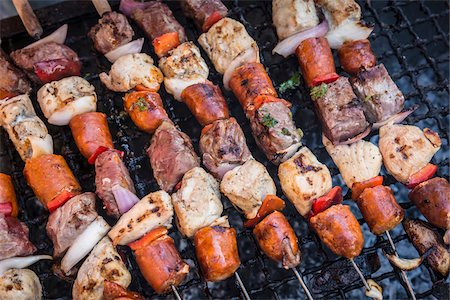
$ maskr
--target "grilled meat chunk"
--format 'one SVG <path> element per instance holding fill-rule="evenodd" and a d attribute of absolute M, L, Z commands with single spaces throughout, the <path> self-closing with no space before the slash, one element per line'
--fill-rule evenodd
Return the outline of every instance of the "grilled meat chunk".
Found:
<path fill-rule="evenodd" d="M 136 194 L 133 182 L 127 169 L 119 155 L 115 150 L 107 150 L 100 154 L 95 161 L 95 174 L 96 193 L 101 200 L 102 200 L 108 214 L 117 218 L 120 217 L 121 213 L 115 199 L 113 192 L 115 186 L 119 185 L 135 194 Z"/>
<path fill-rule="evenodd" d="M 74 300 L 93 300 L 102 299 L 105 280 L 119 284 L 126 289 L 131 282 L 131 275 L 127 269 L 119 254 L 114 247 L 111 241 L 108 237 L 104 237 L 95 247 L 83 263 L 79 270 L 73 287 L 72 294 Z"/>
<path fill-rule="evenodd" d="M 57 257 L 62 255 L 72 244 L 79 235 L 96 219 L 98 215 L 95 209 L 95 203 L 96 199 L 94 193 L 87 192 L 72 198 L 50 215 L 46 227 L 47 234 L 53 242 L 54 252 L 53 256 Z"/>
<path fill-rule="evenodd" d="M 323 95 L 318 96 L 314 101 L 315 107 L 325 135 L 334 144 L 339 144 L 355 137 L 367 131 L 369 124 L 365 117 L 362 105 L 355 95 L 347 77 L 340 77 L 335 82 L 326 85 Z"/>
<path fill-rule="evenodd" d="M 128 211 L 122 215 L 114 227 L 110 231 L 108 235 L 112 240 L 114 245 L 125 245 L 138 239 L 143 236 L 148 232 L 160 226 L 164 226 L 168 229 L 172 227 L 173 208 L 170 195 L 163 191 L 157 191 L 149 194 L 143 198 Z"/>
<path fill-rule="evenodd" d="M 86 80 L 81 77 L 73 76 L 46 84 L 39 89 L 37 95 L 37 99 L 44 114 L 50 124 L 59 125 L 68 125 L 70 121 L 74 116 L 88 112 L 92 112 L 96 111 L 96 106 L 97 98 L 94 87 Z"/>
<path fill-rule="evenodd" d="M 431 251 L 427 257 L 427 262 L 433 269 L 441 274 L 445 278 L 449 274 L 450 264 L 450 254 L 448 248 L 443 244 L 442 239 L 435 231 L 431 225 L 426 222 L 419 220 L 415 220 L 405 219 L 403 222 L 403 226 L 409 238 L 409 239 L 421 255 L 425 254 L 429 250 Z"/>
<path fill-rule="evenodd" d="M 133 37 L 134 32 L 128 22 L 127 18 L 122 14 L 112 11 L 103 14 L 102 18 L 97 22 L 99 23 L 92 27 L 88 33 L 89 38 L 91 38 L 94 44 L 95 49 L 100 53 L 105 54 L 115 49 L 120 46 L 125 44 L 131 41 Z"/>
<path fill-rule="evenodd" d="M 164 82 L 166 90 L 173 95 L 176 100 L 181 101 L 181 95 L 184 89 L 194 84 L 206 82 L 209 74 L 209 70 L 204 60 L 201 56 L 199 48 L 193 42 L 186 42 L 169 52 L 169 56 L 161 58 L 159 62 L 159 66 L 164 75 Z"/>
<path fill-rule="evenodd" d="M 223 18 L 212 26 L 208 31 L 200 36 L 198 40 L 200 44 L 206 52 L 213 63 L 217 72 L 224 74 L 233 60 L 245 51 L 251 48 L 255 49 L 258 56 L 258 62 L 259 60 L 259 52 L 257 44 L 252 37 L 250 37 L 245 28 L 240 22 L 229 18 Z"/>
<path fill-rule="evenodd" d="M 364 111 L 368 121 L 371 123 L 375 123 L 384 121 L 403 110 L 404 104 L 404 96 L 390 77 L 386 69 L 382 63 L 372 68 L 358 73 L 355 77 L 350 80 L 357 95 L 362 100 Z"/>
<path fill-rule="evenodd" d="M 251 114 L 250 123 L 253 135 L 258 146 L 265 154 L 267 158 L 275 164 L 278 164 L 290 158 L 297 150 L 301 145 L 301 137 L 293 121 L 290 109 L 281 101 L 268 101 L 264 103 Z"/>
<path fill-rule="evenodd" d="M 283 192 L 294 205 L 299 213 L 305 217 L 311 209 L 313 201 L 319 197 L 324 195 L 330 191 L 332 187 L 332 181 L 330 173 L 328 169 L 324 164 L 320 163 L 311 151 L 306 147 L 302 147 L 294 156 L 280 165 L 278 170 L 278 174 Z"/>
<path fill-rule="evenodd" d="M 338 52 L 340 64 L 344 71 L 353 76 L 354 76 L 363 71 L 371 68 L 376 65 L 376 58 L 371 48 L 369 40 L 364 39 L 355 41 L 345 42 Z"/>
<path fill-rule="evenodd" d="M 160 84 L 163 80 L 163 75 L 159 69 L 153 65 L 154 61 L 150 56 L 144 53 L 138 53 L 136 54 L 129 54 L 119 57 L 112 66 L 109 74 L 104 73 L 104 72 L 99 75 L 100 79 L 105 86 L 109 89 L 116 92 L 126 92 L 140 85 L 149 90 L 156 92 L 160 89 Z"/>
<path fill-rule="evenodd" d="M 28 269 L 11 269 L 3 273 L 0 277 L 0 299 L 5 300 L 42 300 L 42 287 L 39 280 L 38 276 L 32 271 Z"/>
<path fill-rule="evenodd" d="M 224 176 L 220 186 L 221 192 L 238 208 L 243 211 L 247 219 L 251 219 L 255 217 L 264 199 L 268 195 L 276 195 L 276 188 L 272 178 L 271 178 L 264 165 L 253 159 L 249 159 L 242 165 L 237 167 L 232 170 L 227 172 Z"/>
<path fill-rule="evenodd" d="M 152 168 L 154 177 L 161 189 L 171 193 L 175 185 L 179 183 L 186 172 L 196 167 L 200 167 L 200 160 L 195 152 L 190 138 L 184 133 L 180 131 L 171 123 L 165 120 L 158 128 L 152 138 L 147 153 L 150 159 L 150 164 Z"/>
<path fill-rule="evenodd" d="M 48 131 L 45 125 L 41 119 L 37 117 L 29 96 L 26 94 L 24 95 L 20 95 L 0 102 L 0 124 L 7 132 L 17 151 L 24 161 L 31 158 L 36 157 L 42 154 L 49 154 L 53 153 L 53 139 L 48 133 Z"/>
<path fill-rule="evenodd" d="M 251 153 L 248 148 L 244 134 L 241 128 L 234 118 L 230 118 L 226 119 L 218 120 L 204 128 L 200 140 L 200 150 L 202 155 L 203 163 L 208 170 L 218 179 L 222 179 L 227 172 L 243 164 L 252 157 Z"/>
<path fill-rule="evenodd" d="M 21 222 L 17 219 L 12 217 L 6 217 L 0 213 L 0 260 L 16 256 L 26 256 L 32 254 L 36 249 L 34 245 L 30 242 L 28 237 L 29 231 L 25 224 Z"/>
<path fill-rule="evenodd" d="M 9 60 L 6 54 L 0 49 L 0 72 L 2 75 L 0 78 L 0 100 L 5 98 L 17 96 L 17 95 L 29 93 L 31 89 L 29 82 L 24 73 L 19 69 L 14 66 Z"/>
<path fill-rule="evenodd" d="M 383 161 L 386 168 L 393 177 L 400 182 L 407 183 L 410 176 L 420 170 L 428 164 L 436 152 L 440 149 L 441 141 L 438 134 L 427 128 L 423 130 L 415 126 L 403 125 L 386 125 L 380 128 L 379 135 L 380 133 L 379 145 L 380 151 L 383 157 Z"/>
<path fill-rule="evenodd" d="M 222 203 L 220 199 L 219 183 L 213 177 L 200 167 L 196 167 L 187 172 L 183 177 L 180 187 L 177 192 L 172 195 L 172 200 L 176 215 L 178 228 L 183 235 L 190 238 L 201 228 L 211 225 L 213 221 L 221 216 L 223 209 Z"/>
<path fill-rule="evenodd" d="M 409 198 L 416 206 L 419 210 L 427 219 L 432 224 L 440 228 L 450 230 L 450 185 L 447 179 L 436 177 L 419 184 L 409 193 Z"/>
<path fill-rule="evenodd" d="M 344 181 L 349 188 L 352 188 L 354 183 L 366 181 L 378 175 L 381 169 L 382 161 L 382 157 L 379 148 L 375 145 L 369 142 L 362 140 L 356 142 L 348 145 L 333 145 L 323 134 L 323 143 L 327 151 L 339 169 L 340 172 Z"/>
<path fill-rule="evenodd" d="M 182 0 L 181 4 L 184 14 L 194 20 L 198 28 L 202 29 L 204 32 L 208 31 L 211 26 L 216 22 L 227 15 L 228 10 L 222 2 L 221 0 Z"/>
<path fill-rule="evenodd" d="M 364 245 L 364 239 L 360 225 L 348 206 L 340 204 L 332 206 L 324 211 L 317 214 L 310 219 L 310 223 L 312 227 L 317 233 L 325 245 L 337 255 L 346 257 L 350 259 L 358 256 L 361 252 Z"/>
<path fill-rule="evenodd" d="M 272 2 L 272 15 L 273 23 L 277 31 L 279 40 L 282 40 L 298 32 L 304 31 L 318 25 L 319 21 L 314 2 L 314 0 L 276 0 Z"/>

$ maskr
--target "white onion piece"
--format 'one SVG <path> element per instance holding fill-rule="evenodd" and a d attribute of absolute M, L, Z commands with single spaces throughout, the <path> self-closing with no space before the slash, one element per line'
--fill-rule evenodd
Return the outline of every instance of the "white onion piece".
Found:
<path fill-rule="evenodd" d="M 295 53 L 296 49 L 301 42 L 309 38 L 315 38 L 324 36 L 328 31 L 328 23 L 325 19 L 323 22 L 318 25 L 310 29 L 296 33 L 290 36 L 277 44 L 275 48 L 273 49 L 272 53 L 277 53 L 285 57 L 287 57 Z"/>
<path fill-rule="evenodd" d="M 333 143 L 333 145 L 349 145 L 354 143 L 362 139 L 367 136 L 370 132 L 372 127 L 370 126 L 368 126 L 368 128 L 366 130 L 359 134 L 354 137 L 342 142 L 340 142 L 336 144 Z"/>
<path fill-rule="evenodd" d="M 96 105 L 97 99 L 95 95 L 87 95 L 89 96 L 84 96 L 77 99 L 67 104 L 63 107 L 55 111 L 49 116 L 48 121 L 49 123 L 54 125 L 61 126 L 68 125 L 71 119 L 77 115 L 89 112 L 96 112 Z"/>
<path fill-rule="evenodd" d="M 105 54 L 105 57 L 112 63 L 114 63 L 118 58 L 127 54 L 131 54 L 140 53 L 142 49 L 144 41 L 144 37 L 139 39 L 135 40 L 123 45 L 122 45 L 115 49 Z"/>
<path fill-rule="evenodd" d="M 40 260 L 46 259 L 51 260 L 53 260 L 53 257 L 48 255 L 33 255 L 35 256 L 18 257 L 14 257 L 3 260 L 0 261 L 0 277 L 5 272 L 10 269 L 18 269 L 25 268 L 31 265 Z"/>
<path fill-rule="evenodd" d="M 302 145 L 301 141 L 300 143 L 296 143 L 281 151 L 278 151 L 277 154 L 282 156 L 281 162 L 284 162 L 293 156 Z"/>
<path fill-rule="evenodd" d="M 389 254 L 385 253 L 386 256 L 391 263 L 396 267 L 400 269 L 405 271 L 409 271 L 415 269 L 420 266 L 424 259 L 424 256 L 418 258 L 412 259 L 404 259 L 394 254 Z"/>
<path fill-rule="evenodd" d="M 106 235 L 110 228 L 110 227 L 102 217 L 98 216 L 75 240 L 66 253 L 61 262 L 61 267 L 62 271 L 66 274 L 93 249 L 98 242 Z"/>
<path fill-rule="evenodd" d="M 140 200 L 134 193 L 118 184 L 114 186 L 111 189 L 118 207 L 121 214 L 123 214 L 128 211 Z"/>
<path fill-rule="evenodd" d="M 380 287 L 374 280 L 370 279 L 368 279 L 367 282 L 370 288 L 370 290 L 366 290 L 365 295 L 370 298 L 380 300 L 384 299 L 383 298 L 381 285 Z"/>
<path fill-rule="evenodd" d="M 373 125 L 372 129 L 378 129 L 388 124 L 393 125 L 391 124 L 396 124 L 400 123 L 405 119 L 418 108 L 418 105 L 414 105 L 414 106 L 404 111 L 399 113 L 392 116 L 386 120 L 381 122 L 375 123 Z"/>
<path fill-rule="evenodd" d="M 230 64 L 224 73 L 223 77 L 223 81 L 224 87 L 228 90 L 230 90 L 229 83 L 230 80 L 233 73 L 235 69 L 241 66 L 246 63 L 257 62 L 259 62 L 259 50 L 256 45 L 256 47 L 252 47 L 247 49 L 239 54 Z"/>
<path fill-rule="evenodd" d="M 445 244 L 449 245 L 450 243 L 450 229 L 447 229 L 444 235 L 443 239 Z"/>
<path fill-rule="evenodd" d="M 64 24 L 51 34 L 27 46 L 23 48 L 26 49 L 38 46 L 46 43 L 53 42 L 54 42 L 58 44 L 64 44 L 67 34 L 68 29 L 68 25 Z"/>
<path fill-rule="evenodd" d="M 358 40 L 367 39 L 373 30 L 373 27 L 369 27 L 363 24 L 359 20 L 358 22 L 349 20 L 344 22 L 343 22 L 338 26 L 329 30 L 325 37 L 327 38 L 329 44 L 332 49 L 340 49 L 346 41 L 354 41 Z"/>
<path fill-rule="evenodd" d="M 44 138 L 42 138 L 38 136 L 30 136 L 27 138 L 29 143 L 30 143 L 32 151 L 32 158 L 34 158 L 44 154 L 53 154 L 53 140 L 51 135 L 47 134 Z"/>
<path fill-rule="evenodd" d="M 129 17 L 131 17 L 136 9 L 144 9 L 150 5 L 151 5 L 151 1 L 147 2 L 138 1 L 132 0 L 121 0 L 119 8 L 120 11 Z"/>

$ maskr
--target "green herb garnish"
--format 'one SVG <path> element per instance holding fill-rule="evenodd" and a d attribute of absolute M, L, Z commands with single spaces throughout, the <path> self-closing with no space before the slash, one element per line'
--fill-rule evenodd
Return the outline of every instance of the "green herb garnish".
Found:
<path fill-rule="evenodd" d="M 283 93 L 287 90 L 292 89 L 294 89 L 300 85 L 300 73 L 298 72 L 296 72 L 286 81 L 280 84 L 279 89 L 280 92 Z"/>
<path fill-rule="evenodd" d="M 364 101 L 366 102 L 371 101 L 374 96 L 375 95 L 367 95 L 366 97 L 365 95 Z"/>
<path fill-rule="evenodd" d="M 326 84 L 324 83 L 323 83 L 319 85 L 314 87 L 311 89 L 310 94 L 312 100 L 315 101 L 321 97 L 323 97 L 327 92 L 328 88 Z"/>
<path fill-rule="evenodd" d="M 274 126 L 279 122 L 268 113 L 264 115 L 262 119 L 262 123 L 265 127 L 270 128 L 274 127 Z"/>
<path fill-rule="evenodd" d="M 300 137 L 300 139 L 302 139 L 304 135 L 303 131 L 301 130 L 303 129 L 297 128 L 298 133 Z"/>
<path fill-rule="evenodd" d="M 132 105 L 138 108 L 141 112 L 145 111 L 149 109 L 149 105 L 145 99 L 146 98 L 140 97 L 139 97 L 135 103 Z"/>
<path fill-rule="evenodd" d="M 283 127 L 281 131 L 283 135 L 290 136 L 291 134 L 289 130 L 287 128 Z"/>

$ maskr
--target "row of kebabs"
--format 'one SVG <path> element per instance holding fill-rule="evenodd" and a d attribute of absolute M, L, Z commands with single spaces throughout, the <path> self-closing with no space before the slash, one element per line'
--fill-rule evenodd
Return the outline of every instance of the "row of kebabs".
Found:
<path fill-rule="evenodd" d="M 142 63 L 145 67 L 149 66 L 144 64 L 149 62 L 148 57 L 143 58 L 145 59 L 140 59 L 140 54 L 139 56 L 135 55 L 130 55 L 132 56 L 127 56 L 127 61 L 124 57 L 123 62 L 122 64 L 118 64 L 118 65 L 114 64 L 109 75 L 109 77 L 103 77 L 106 78 L 111 78 L 110 82 L 107 79 L 102 81 L 108 86 L 108 82 L 111 84 L 109 88 L 114 89 L 113 86 L 118 86 L 120 87 L 115 89 L 119 89 L 122 88 L 121 92 L 125 90 L 122 89 L 127 89 L 129 86 L 134 85 L 142 84 L 143 85 L 147 88 L 151 88 L 155 89 L 156 83 L 154 82 L 159 82 L 157 83 L 158 87 L 159 85 L 160 80 L 158 78 L 160 77 L 156 69 L 149 68 L 152 70 L 155 70 L 155 72 L 152 72 L 151 75 L 146 78 L 144 78 L 144 80 L 139 78 L 139 72 L 132 73 L 136 75 L 136 77 L 127 77 L 132 79 L 130 80 L 121 80 L 125 78 L 125 76 L 121 77 L 119 77 L 112 71 L 116 70 L 119 71 L 119 70 L 123 71 L 123 67 L 127 65 L 130 66 L 130 62 L 135 64 L 132 65 L 135 66 L 142 66 Z M 174 90 L 178 89 L 180 93 L 184 91 L 186 88 L 186 79 L 192 79 L 192 77 L 188 77 L 194 73 L 195 73 L 196 68 L 186 68 L 186 65 L 179 65 L 178 68 L 182 70 L 189 70 L 187 74 L 181 74 L 183 75 L 178 77 L 173 75 L 171 79 L 170 75 L 167 75 L 166 73 L 170 74 L 170 68 L 175 69 L 174 73 L 172 74 L 177 74 L 176 64 L 177 60 L 176 59 L 172 59 L 172 63 L 173 61 L 174 63 L 175 68 L 170 66 L 170 58 L 174 55 L 171 55 L 168 60 L 169 62 L 169 68 L 168 66 L 169 71 L 165 71 L 163 66 L 162 65 L 161 68 L 165 74 L 167 80 L 167 76 L 168 78 L 167 82 L 171 83 L 172 81 L 173 90 Z M 218 118 L 225 118 L 223 117 L 227 114 L 223 113 L 223 109 L 215 109 L 217 110 L 211 109 L 207 110 L 201 109 L 197 109 L 197 112 L 195 112 L 195 108 L 201 107 L 201 105 L 194 105 L 194 100 L 197 100 L 193 97 L 191 97 L 191 105 L 189 105 L 189 100 L 185 100 L 183 99 L 194 114 L 199 115 L 203 115 L 203 117 L 212 120 L 214 120 Z M 153 109 L 148 109 L 148 104 L 145 104 L 145 102 L 149 102 L 151 106 L 152 105 L 154 101 L 143 101 L 139 99 L 141 98 L 136 96 L 134 97 L 135 101 L 134 103 L 138 103 L 133 107 L 137 110 L 138 108 L 139 112 L 145 112 L 147 107 L 147 111 L 149 110 L 153 111 Z M 174 174 L 176 175 L 170 177 L 173 177 L 168 179 L 170 180 L 162 179 L 164 180 L 159 180 L 158 183 L 163 182 L 169 182 L 169 186 L 166 187 L 167 188 L 172 189 L 174 185 L 176 185 L 179 180 L 180 175 L 182 176 L 183 174 Z M 155 10 L 155 6 L 156 4 L 156 7 L 161 7 L 161 10 L 168 9 L 164 7 L 166 6 L 154 2 L 155 4 L 150 5 L 154 5 L 152 10 L 149 10 L 143 9 L 144 13 L 146 10 L 148 15 L 149 14 L 153 11 Z M 263 115 L 262 114 L 263 122 L 265 123 L 269 123 L 269 126 L 266 126 L 270 128 L 270 123 L 272 123 L 278 122 L 278 119 L 275 119 L 275 122 L 271 119 L 266 117 L 267 113 Z M 261 70 L 260 64 L 255 64 L 261 71 L 262 75 L 263 73 L 268 78 L 265 80 L 261 82 L 267 82 L 266 86 L 268 85 L 272 85 L 263 67 Z M 260 99 L 259 101 L 265 103 L 263 104 L 270 103 L 282 103 L 284 102 L 280 101 L 282 99 L 275 99 L 276 101 L 266 101 L 266 99 Z M 307 171 L 311 165 L 305 164 L 301 161 L 303 159 L 303 155 L 300 155 L 301 159 L 300 160 L 301 168 L 305 167 Z M 149 98 L 152 99 L 156 97 L 153 93 L 144 92 L 145 98 Z M 251 92 L 254 90 L 250 89 L 246 89 L 244 84 L 244 86 L 243 91 L 248 94 L 252 94 Z M 211 99 L 211 103 L 216 107 L 219 105 L 215 103 L 221 103 L 220 101 L 216 100 L 212 101 Z M 185 47 L 181 47 L 182 51 L 180 49 L 181 54 L 183 54 L 184 50 L 185 49 L 189 50 L 189 47 L 186 47 L 186 45 L 181 45 Z M 147 20 L 153 20 L 157 17 L 151 17 L 151 14 L 150 17 L 148 16 L 144 19 Z M 198 121 L 204 125 L 208 124 L 208 120 L 204 121 L 200 121 L 201 119 Z M 214 116 L 214 114 L 218 111 L 223 115 L 218 117 L 216 116 L 218 115 Z M 170 90 L 170 84 L 167 84 L 165 80 L 167 90 L 171 91 Z M 257 43 L 251 43 L 251 47 L 253 50 L 256 44 Z M 199 80 L 204 82 L 206 78 L 202 78 L 201 76 L 196 76 L 201 78 Z M 224 18 L 224 24 L 227 20 L 227 24 L 232 22 Z M 301 207 L 305 206 L 304 202 L 299 202 Z M 191 53 L 187 52 L 187 56 L 188 58 L 192 56 Z M 241 29 L 239 30 L 234 30 L 234 32 L 240 32 L 243 30 Z M 206 97 L 198 97 L 201 99 L 209 99 Z M 261 92 L 255 92 L 257 96 L 261 95 L 259 93 Z M 159 28 L 166 28 L 163 26 L 156 26 Z M 204 86 L 200 91 L 204 91 L 205 90 Z M 183 62 L 187 60 L 184 58 L 181 60 Z M 156 101 L 156 104 L 160 103 L 160 99 L 159 101 Z M 329 180 L 330 184 L 330 189 L 331 187 L 331 179 Z M 167 176 L 167 173 L 164 174 L 164 172 L 161 174 Z M 300 191 L 301 194 L 299 195 L 303 195 L 305 193 L 301 193 L 303 191 Z M 189 99 L 189 95 L 188 97 L 184 97 L 185 99 Z M 206 164 L 204 159 L 204 163 L 206 167 L 208 165 Z M 215 173 L 220 176 L 220 172 Z M 133 68 L 133 72 L 134 71 L 138 68 Z M 212 113 L 212 116 L 207 114 L 208 113 Z M 143 122 L 143 123 L 144 125 L 149 123 Z M 138 113 L 137 116 L 143 115 Z M 194 60 L 194 63 L 199 60 L 197 59 L 198 60 Z M 207 94 L 211 96 L 211 92 Z M 155 105 L 155 107 L 159 107 L 161 106 Z M 335 215 L 339 213 L 335 213 L 331 215 Z M 242 27 L 245 33 L 245 28 Z M 190 84 L 188 83 L 190 87 L 193 83 Z M 273 85 L 271 90 L 276 91 L 273 89 Z M 280 106 L 281 107 L 283 108 L 287 106 Z M 282 128 L 281 131 L 282 133 L 284 128 Z M 153 64 L 151 60 L 150 65 Z M 215 90 L 212 88 L 210 88 L 210 90 Z M 255 99 L 252 99 L 248 101 L 252 101 Z M 258 200 L 261 202 L 262 198 Z M 132 99 L 134 98 L 130 96 L 131 100 Z M 155 130 L 154 127 L 153 129 L 149 129 L 151 130 Z M 203 159 L 206 156 L 204 155 L 203 155 Z M 150 29 L 148 32 L 152 32 Z M 244 78 L 245 81 L 248 78 Z M 145 79 L 151 79 L 146 81 Z M 206 100 L 202 103 L 206 102 L 208 104 Z M 251 109 L 250 109 L 246 111 L 251 111 Z M 293 125 L 292 119 L 290 119 L 292 123 Z M 319 172 L 315 171 L 313 172 L 317 173 Z M 158 178 L 160 176 L 156 176 L 158 180 Z M 162 35 L 163 35 L 167 33 L 163 33 Z M 147 96 L 149 94 L 152 96 Z M 156 124 L 155 126 L 156 126 L 160 124 Z M 295 151 L 297 149 L 294 149 L 294 153 Z M 296 162 L 295 168 L 296 167 L 297 163 Z M 133 114 L 130 115 L 133 117 Z M 170 185 L 171 185 L 173 186 L 171 188 Z M 192 51 L 190 52 L 194 52 L 196 51 Z M 176 98 L 175 94 L 174 92 L 174 95 Z M 186 93 L 184 94 L 188 94 L 190 93 Z M 252 98 L 256 98 L 258 97 L 254 97 Z M 267 98 L 269 97 L 265 97 L 263 98 Z M 271 100 L 274 100 L 272 99 L 268 98 Z M 312 158 L 313 156 L 311 152 Z M 175 183 L 171 183 L 171 181 L 173 182 Z M 230 196 L 230 200 L 232 200 L 231 198 Z M 191 5 L 193 5 L 192 2 Z M 116 62 L 119 63 L 119 61 Z M 254 208 L 253 211 L 255 211 Z M 157 23 L 160 24 L 162 23 Z M 194 92 L 196 91 L 195 89 Z M 219 92 L 220 94 L 220 89 Z M 216 98 L 211 98 L 214 99 Z M 185 172 L 180 172 L 183 173 Z M 362 239 L 362 234 L 361 237 Z M 160 64 L 161 65 L 161 61 Z"/>

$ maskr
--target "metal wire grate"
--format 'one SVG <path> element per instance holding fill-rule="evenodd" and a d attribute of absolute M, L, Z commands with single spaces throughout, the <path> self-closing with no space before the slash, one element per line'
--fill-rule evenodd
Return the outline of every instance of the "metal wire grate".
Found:
<path fill-rule="evenodd" d="M 419 109 L 407 119 L 407 123 L 436 130 L 442 138 L 442 148 L 432 161 L 440 166 L 437 175 L 449 178 L 449 114 L 448 101 L 449 55 L 448 31 L 449 5 L 447 1 L 373 1 L 361 2 L 364 20 L 376 26 L 371 38 L 372 48 L 405 95 L 407 107 L 419 103 Z M 149 143 L 149 135 L 139 132 L 123 110 L 121 95 L 107 91 L 98 79 L 98 73 L 109 70 L 109 62 L 96 52 L 85 34 L 99 17 L 92 11 L 70 19 L 67 44 L 79 54 L 83 64 L 82 73 L 95 87 L 99 97 L 98 110 L 106 113 L 115 146 L 125 152 L 125 162 L 135 183 L 139 198 L 157 189 L 145 151 Z M 388 241 L 372 235 L 362 219 L 358 209 L 349 199 L 348 191 L 336 167 L 322 146 L 320 125 L 314 114 L 306 87 L 303 83 L 297 90 L 288 91 L 281 95 L 293 103 L 293 112 L 296 123 L 305 133 L 304 142 L 332 172 L 334 185 L 344 186 L 345 198 L 362 225 L 365 239 L 365 247 L 361 256 L 356 260 L 367 277 L 371 277 L 383 286 L 385 298 L 407 298 L 406 290 L 401 284 L 400 273 L 392 268 L 382 253 L 382 249 L 389 251 Z M 285 212 L 298 237 L 302 255 L 300 271 L 316 299 L 351 299 L 364 297 L 362 284 L 347 260 L 337 257 L 324 246 L 289 202 Z M 228 200 L 223 199 L 225 211 L 229 216 L 231 225 L 237 229 L 239 250 L 242 265 L 238 272 L 253 299 L 304 299 L 304 294 L 292 272 L 280 268 L 261 253 L 250 231 L 243 228 L 243 217 L 233 208 Z M 242 22 L 260 47 L 262 60 L 276 86 L 287 79 L 299 69 L 295 57 L 286 59 L 270 54 L 277 41 L 271 18 L 271 1 L 234 1 L 225 3 L 230 8 L 231 16 Z M 52 245 L 45 233 L 47 213 L 38 203 L 22 175 L 23 164 L 4 131 L 0 131 L 0 171 L 10 173 L 13 177 L 21 209 L 19 217 L 30 227 L 31 241 L 36 244 L 39 253 L 52 253 Z M 199 272 L 192 243 L 180 236 L 176 229 L 172 229 L 170 234 L 175 240 L 178 249 L 191 266 L 191 271 L 186 281 L 179 289 L 184 299 L 211 299 L 238 298 L 241 294 L 232 278 L 220 283 L 206 283 Z M 55 153 L 64 155 L 85 191 L 94 191 L 94 170 L 79 153 L 68 128 L 48 125 L 55 142 Z M 448 285 L 435 275 L 426 265 L 407 273 L 418 298 L 449 298 Z M 197 149 L 201 128 L 184 105 L 175 101 L 162 89 L 161 95 L 169 115 L 176 124 L 192 138 Z M 41 262 L 32 268 L 39 276 L 43 285 L 45 299 L 71 299 L 71 284 L 55 276 L 51 270 L 51 262 Z M 256 159 L 264 163 L 275 180 L 280 195 L 281 190 L 277 176 L 277 168 L 269 163 L 258 149 L 251 135 L 250 128 L 238 102 L 231 93 L 224 91 L 231 113 L 243 127 L 250 148 Z M 138 291 L 147 298 L 159 298 L 142 278 L 132 255 L 126 247 L 120 247 L 119 251 L 132 274 L 133 279 L 130 289 Z M 409 217 L 420 217 L 418 211 L 408 202 L 406 189 L 383 170 L 382 173 Z M 407 240 L 402 227 L 398 226 L 391 233 L 402 257 L 416 257 L 417 253 Z M 175 11 L 175 16 L 185 27 L 189 40 L 195 40 L 199 33 L 190 20 L 184 18 L 176 1 L 170 1 L 169 6 Z M 6 52 L 22 47 L 31 41 L 22 33 L 2 41 Z M 217 84 L 221 82 L 221 77 L 210 64 L 210 79 Z M 63 23 L 59 22 L 45 29 L 49 33 Z M 152 53 L 147 39 L 143 51 Z M 142 31 L 132 24 L 138 36 L 143 36 Z M 377 135 L 373 133 L 369 140 L 377 143 Z M 34 100 L 35 107 L 41 117 L 40 109 Z M 68 2 L 74 9 L 78 3 Z"/>

